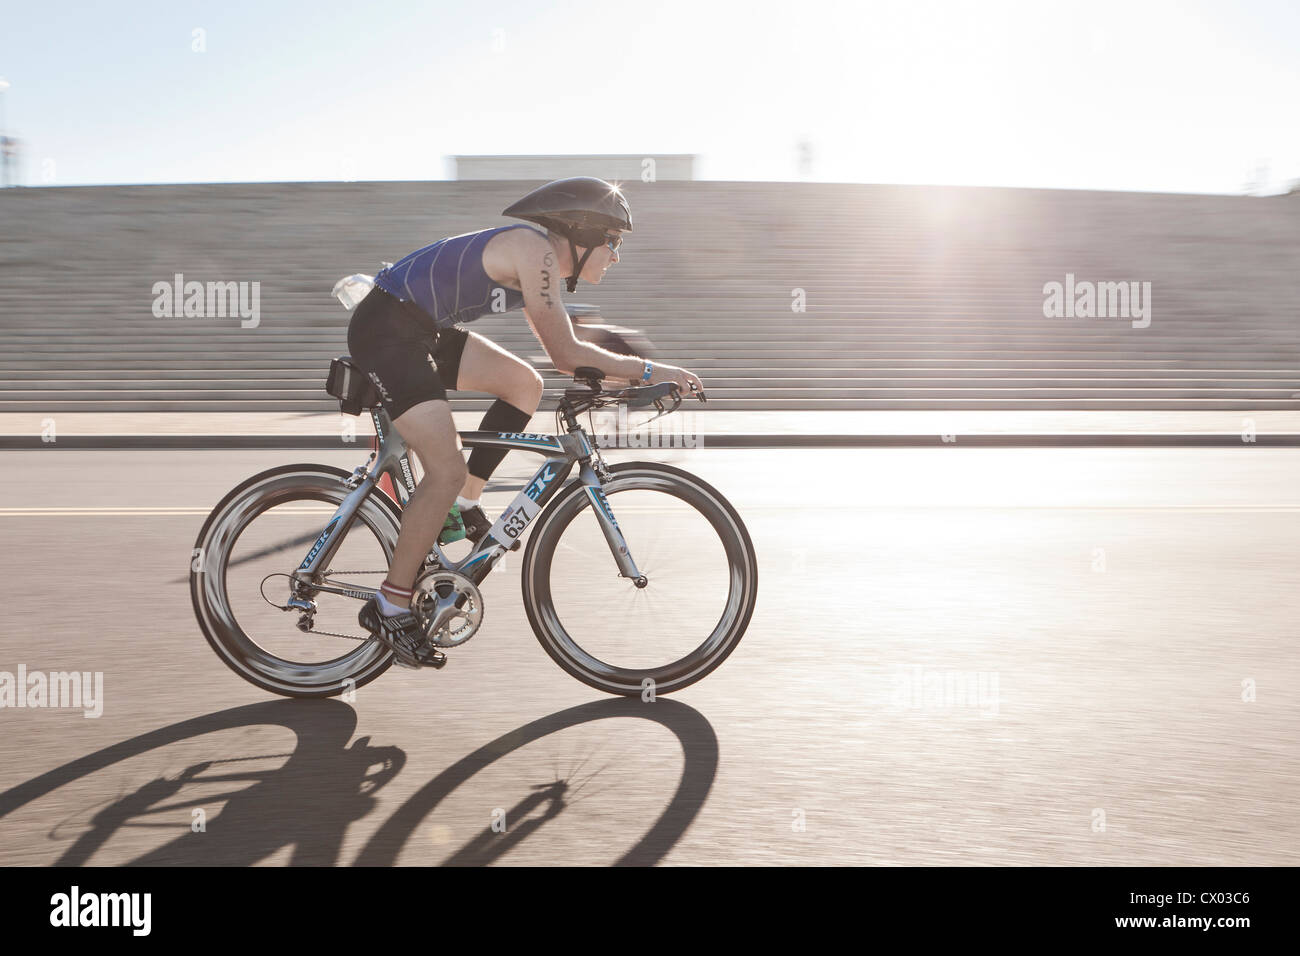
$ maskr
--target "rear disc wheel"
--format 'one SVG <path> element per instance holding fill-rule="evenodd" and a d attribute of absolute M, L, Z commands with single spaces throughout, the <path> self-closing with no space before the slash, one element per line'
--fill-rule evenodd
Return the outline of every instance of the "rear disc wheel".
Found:
<path fill-rule="evenodd" d="M 296 569 L 349 491 L 343 483 L 348 473 L 324 465 L 290 465 L 256 475 L 236 488 L 212 511 L 198 537 L 191 572 L 191 593 L 196 615 L 209 644 L 235 673 L 258 687 L 289 697 L 330 697 L 372 681 L 392 665 L 392 651 L 369 638 L 356 620 L 363 598 L 317 592 L 313 630 L 349 635 L 342 638 L 298 630 L 299 611 L 278 609 L 290 598 L 289 575 Z M 400 513 L 377 491 L 364 499 L 321 580 L 332 586 L 377 589 L 390 565 L 400 523 Z"/>

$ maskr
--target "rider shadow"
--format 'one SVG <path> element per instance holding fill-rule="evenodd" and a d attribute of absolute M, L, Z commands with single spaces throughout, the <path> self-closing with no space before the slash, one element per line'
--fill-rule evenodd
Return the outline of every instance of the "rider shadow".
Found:
<path fill-rule="evenodd" d="M 56 866 L 84 865 L 117 832 L 134 827 L 184 828 L 182 835 L 130 861 L 126 865 L 248 866 L 289 846 L 291 865 L 336 866 L 348 827 L 375 809 L 375 792 L 391 781 L 405 764 L 405 752 L 395 747 L 372 747 L 368 736 L 349 742 L 356 727 L 356 711 L 340 701 L 279 701 L 243 706 L 177 723 L 102 749 L 0 793 L 0 818 L 74 781 L 158 748 L 213 732 L 267 725 L 283 726 L 296 734 L 298 744 L 291 753 L 198 761 L 174 777 L 157 777 L 99 807 L 86 828 L 56 861 Z M 637 717 L 661 723 L 678 737 L 687 760 L 674 799 L 641 839 L 617 862 L 621 865 L 653 865 L 675 844 L 700 810 L 717 772 L 717 739 L 704 716 L 686 705 L 662 698 L 653 703 L 607 698 L 544 717 L 501 737 L 457 762 L 408 799 L 379 829 L 357 856 L 358 865 L 391 865 L 426 815 L 457 787 L 497 759 L 547 735 L 591 721 L 617 717 Z M 565 780 L 535 788 L 505 818 L 522 822 L 505 834 L 486 830 L 443 862 L 447 865 L 482 865 L 500 858 L 570 806 L 573 793 Z M 175 818 L 225 801 L 200 833 Z M 175 800 L 185 787 L 198 784 L 231 785 L 229 792 L 188 800 Z M 280 767 L 266 772 L 240 768 L 240 764 L 287 756 Z M 148 821 L 168 814 L 170 822 Z"/>
<path fill-rule="evenodd" d="M 124 865 L 247 866 L 290 846 L 292 865 L 336 865 L 347 826 L 371 812 L 377 803 L 373 793 L 393 779 L 405 764 L 405 752 L 395 747 L 372 747 L 368 736 L 349 742 L 356 727 L 356 711 L 340 701 L 270 701 L 201 716 L 124 741 L 72 762 L 0 794 L 0 818 L 66 784 L 142 754 L 206 734 L 246 727 L 277 725 L 294 732 L 298 742 L 289 754 L 265 754 L 198 761 L 176 775 L 155 778 L 97 808 L 88 825 L 54 864 L 83 866 L 118 831 L 140 827 L 185 831 L 179 836 Z M 191 830 L 192 809 L 222 808 L 205 822 L 203 831 Z M 174 800 L 186 786 L 204 785 L 207 795 L 191 800 Z M 287 758 L 275 769 L 264 769 L 266 760 Z M 212 794 L 211 785 L 221 786 L 226 792 Z"/>

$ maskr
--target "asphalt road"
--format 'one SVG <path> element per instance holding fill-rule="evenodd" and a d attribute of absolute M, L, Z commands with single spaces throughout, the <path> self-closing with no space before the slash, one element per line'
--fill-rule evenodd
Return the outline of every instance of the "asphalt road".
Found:
<path fill-rule="evenodd" d="M 711 481 L 740 509 L 759 552 L 760 603 L 741 647 L 718 671 L 680 694 L 649 703 L 602 697 L 560 671 L 533 638 L 520 605 L 517 559 L 485 583 L 486 625 L 440 672 L 392 669 L 349 702 L 280 700 L 244 683 L 221 664 L 196 627 L 184 574 L 205 512 L 244 476 L 295 459 L 353 467 L 358 452 L 7 452 L 2 476 L 0 672 L 102 671 L 102 716 L 59 708 L 0 708 L 0 864 L 354 864 L 1010 864 L 1243 865 L 1300 863 L 1300 587 L 1300 449 L 985 450 L 952 448 L 843 451 L 680 451 L 663 456 Z M 518 454 L 504 464 L 502 485 L 532 469 Z"/>

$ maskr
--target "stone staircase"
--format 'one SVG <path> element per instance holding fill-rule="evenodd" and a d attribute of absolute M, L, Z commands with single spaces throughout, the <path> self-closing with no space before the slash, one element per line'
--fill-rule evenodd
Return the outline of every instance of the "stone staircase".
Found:
<path fill-rule="evenodd" d="M 690 368 L 704 378 L 713 410 L 968 409 L 1247 410 L 1300 409 L 1300 200 L 1273 198 L 796 183 L 636 182 L 626 185 L 636 227 L 601 287 L 582 285 L 570 299 L 597 305 L 606 321 L 643 330 L 664 360 Z M 328 411 L 335 405 L 321 389 L 329 359 L 344 352 L 348 314 L 329 293 L 338 277 L 379 267 L 439 237 L 505 223 L 497 212 L 536 183 L 475 182 L 204 185 L 0 190 L 0 411 Z M 156 318 L 153 286 L 178 273 L 190 281 L 260 282 L 260 323 L 243 329 L 239 318 Z M 1045 318 L 1043 284 L 1067 278 L 1096 282 L 1151 282 L 1151 323 L 1140 329 L 1124 318 Z M 562 387 L 520 312 L 482 318 L 471 327 L 538 365 L 551 388 Z M 485 409 L 490 398 L 470 393 L 455 397 L 457 410 Z"/>

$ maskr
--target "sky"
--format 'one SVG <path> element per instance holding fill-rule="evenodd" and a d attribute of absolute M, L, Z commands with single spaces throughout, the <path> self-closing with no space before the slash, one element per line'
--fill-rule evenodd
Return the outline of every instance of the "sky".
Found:
<path fill-rule="evenodd" d="M 480 3 L 392 0 L 374 6 L 349 2 L 143 0 L 108 3 L 0 0 L 0 76 L 7 80 L 0 125 L 22 140 L 22 179 L 28 186 L 133 183 L 444 179 L 452 174 L 447 157 L 459 154 L 691 153 L 700 179 L 946 184 L 1217 193 L 1277 192 L 1300 177 L 1300 5 L 1293 0 L 1073 2 L 880 2 L 655 0 Z M 808 143 L 810 165 L 800 168 L 800 143 Z"/>

